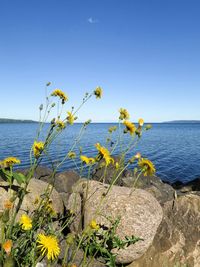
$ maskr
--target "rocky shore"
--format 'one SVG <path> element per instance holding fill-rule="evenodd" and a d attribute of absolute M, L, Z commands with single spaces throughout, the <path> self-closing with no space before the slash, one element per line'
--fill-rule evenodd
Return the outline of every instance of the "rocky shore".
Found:
<path fill-rule="evenodd" d="M 141 240 L 125 249 L 118 250 L 117 263 L 121 266 L 138 267 L 200 267 L 200 228 L 199 224 L 200 218 L 200 179 L 197 179 L 187 184 L 176 183 L 171 185 L 163 182 L 156 176 L 150 177 L 141 177 L 138 181 L 134 190 L 132 187 L 135 181 L 128 170 L 123 172 L 118 181 L 112 188 L 106 196 L 106 200 L 102 203 L 100 215 L 95 218 L 99 224 L 108 226 L 109 222 L 104 218 L 107 213 L 114 218 L 121 217 L 121 219 L 117 234 L 122 238 L 133 235 L 140 237 Z M 102 170 L 97 168 L 93 173 L 93 177 L 89 181 L 80 177 L 75 171 L 68 171 L 56 174 L 52 199 L 53 206 L 57 213 L 65 213 L 72 209 L 76 215 L 76 219 L 71 227 L 70 231 L 79 231 L 86 226 L 93 217 L 95 209 L 100 202 L 102 197 L 109 187 L 110 181 L 112 174 L 112 167 L 110 167 L 105 178 L 104 184 L 98 181 Z M 38 167 L 30 184 L 29 189 L 31 193 L 26 196 L 25 208 L 32 209 L 31 204 L 36 196 L 41 193 L 45 187 L 47 182 L 51 184 L 50 178 L 51 170 L 45 167 Z M 7 197 L 6 184 L 3 180 L 0 183 L 0 210 L 3 209 L 2 204 Z M 80 250 L 76 259 L 77 266 L 79 264 L 82 255 Z M 96 261 L 93 266 L 105 266 Z M 86 187 L 88 200 L 84 206 L 86 195 Z M 26 173 L 26 169 L 19 172 Z"/>

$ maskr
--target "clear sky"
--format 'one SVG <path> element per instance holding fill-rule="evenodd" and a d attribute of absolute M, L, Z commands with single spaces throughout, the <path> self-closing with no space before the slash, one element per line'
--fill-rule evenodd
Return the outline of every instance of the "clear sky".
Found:
<path fill-rule="evenodd" d="M 85 91 L 90 91 L 100 84 L 104 90 L 104 96 L 102 100 L 92 100 L 79 114 L 79 120 L 83 121 L 90 118 L 95 122 L 116 121 L 119 108 L 123 107 L 129 109 L 133 122 L 142 116 L 145 121 L 156 122 L 179 119 L 200 119 L 200 0 L 195 0 L 36 0 L 0 0 L 0 93 L 1 97 L 0 108 L 0 117 L 38 120 L 38 107 L 41 103 L 44 96 L 44 86 L 47 81 L 52 81 L 51 89 L 60 88 L 68 94 L 70 100 L 67 104 L 66 109 L 73 105 L 77 106 L 80 102 Z"/>

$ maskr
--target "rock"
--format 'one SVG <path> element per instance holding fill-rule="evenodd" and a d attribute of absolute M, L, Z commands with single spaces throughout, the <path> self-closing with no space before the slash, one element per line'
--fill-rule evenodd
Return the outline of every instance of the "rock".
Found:
<path fill-rule="evenodd" d="M 22 212 L 28 210 L 31 212 L 35 209 L 34 203 L 35 199 L 44 193 L 48 185 L 46 182 L 32 178 L 29 183 L 28 188 L 27 186 L 27 191 L 31 191 L 24 198 L 23 204 L 22 204 L 21 208 Z M 63 212 L 63 204 L 60 196 L 58 192 L 54 189 L 53 190 L 50 197 L 52 201 L 52 206 L 56 213 L 62 214 Z M 1 182 L 0 185 L 0 210 L 4 210 L 4 203 L 8 198 L 9 200 L 10 195 L 8 191 L 8 184 L 5 182 Z"/>
<path fill-rule="evenodd" d="M 98 163 L 97 167 L 93 170 L 92 179 L 97 181 L 102 182 L 104 181 L 105 183 L 110 184 L 114 176 L 116 177 L 120 170 L 116 170 L 116 169 L 115 165 L 111 164 L 106 167 L 106 173 L 105 171 L 105 167 L 101 167 L 101 163 L 104 161 L 102 160 Z M 119 177 L 115 184 L 118 185 L 123 185 L 122 178 L 126 175 L 127 171 L 128 170 L 124 170 L 120 176 Z M 116 163 L 120 161 L 120 157 L 118 156 L 113 156 L 113 157 Z"/>
<path fill-rule="evenodd" d="M 106 219 L 107 216 L 111 216 L 114 220 L 121 216 L 120 224 L 117 230 L 117 235 L 123 239 L 127 236 L 131 236 L 133 235 L 144 239 L 124 249 L 118 250 L 117 262 L 123 264 L 129 263 L 143 255 L 151 244 L 156 233 L 158 227 L 161 222 L 163 214 L 162 213 L 162 209 L 157 200 L 149 193 L 143 190 L 139 189 L 132 190 L 129 188 L 117 186 L 113 186 L 107 195 L 102 200 L 102 196 L 107 192 L 109 185 L 94 181 L 79 181 L 77 185 L 73 188 L 75 193 L 79 193 L 83 196 L 83 200 L 85 204 L 84 211 L 84 228 L 88 225 L 93 218 L 101 225 L 109 226 L 111 222 Z M 98 215 L 95 214 L 98 208 Z M 101 207 L 98 206 L 101 202 Z"/>
<path fill-rule="evenodd" d="M 134 184 L 136 188 L 144 189 L 153 195 L 158 201 L 158 202 L 162 205 L 167 201 L 174 199 L 175 191 L 172 186 L 168 185 L 170 184 L 165 183 L 155 176 L 142 176 L 136 181 L 135 179 L 137 178 L 131 176 L 124 178 L 121 180 L 123 181 L 123 185 L 129 187 L 133 187 Z"/>
<path fill-rule="evenodd" d="M 56 173 L 55 176 L 55 182 L 54 179 L 50 176 L 52 176 L 53 172 L 50 168 L 43 166 L 38 166 L 35 171 L 33 175 L 34 178 L 38 179 L 51 184 L 54 184 L 56 190 L 60 193 L 60 192 L 71 193 L 72 186 L 80 179 L 80 177 L 76 172 L 71 170 L 60 173 Z M 17 170 L 17 172 L 23 173 L 24 175 L 28 174 L 29 170 L 30 169 L 25 169 L 21 170 Z"/>
<path fill-rule="evenodd" d="M 129 267 L 150 267 L 163 267 L 167 266 L 168 267 L 181 266 L 196 267 L 200 267 L 200 228 L 199 224 L 200 218 L 200 196 L 193 194 L 190 194 L 178 197 L 175 201 L 170 201 L 165 203 L 163 207 L 164 217 L 162 222 L 159 227 L 156 235 L 152 244 L 149 248 L 147 252 L 140 258 L 132 263 Z"/>
<path fill-rule="evenodd" d="M 49 182 L 51 176 L 53 172 L 50 168 L 43 166 L 38 166 L 34 172 L 33 176 L 34 178 L 48 182 Z M 29 171 L 29 169 L 19 169 L 15 171 L 18 172 L 19 172 L 25 175 L 27 175 Z"/>
<path fill-rule="evenodd" d="M 71 170 L 56 174 L 55 181 L 55 188 L 60 194 L 61 192 L 68 193 L 72 193 L 72 188 L 75 183 L 80 179 L 80 176 L 74 171 L 69 171 Z"/>
<path fill-rule="evenodd" d="M 172 186 L 173 188 L 181 193 L 187 193 L 193 191 L 200 191 L 200 178 L 196 178 L 198 179 L 195 179 L 191 181 L 186 183 L 181 183 L 183 182 L 178 181 L 172 184 Z"/>
<path fill-rule="evenodd" d="M 82 199 L 81 194 L 77 193 L 72 193 L 69 198 L 67 203 L 66 208 L 72 212 L 74 214 L 75 214 L 74 220 L 71 226 L 70 225 L 70 230 L 73 232 L 80 232 L 82 229 L 82 210 Z"/>

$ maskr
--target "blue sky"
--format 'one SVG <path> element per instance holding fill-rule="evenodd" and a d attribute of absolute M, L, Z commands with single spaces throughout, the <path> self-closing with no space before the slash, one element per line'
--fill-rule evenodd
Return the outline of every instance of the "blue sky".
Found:
<path fill-rule="evenodd" d="M 90 91 L 100 84 L 104 90 L 104 98 L 99 101 L 93 99 L 79 112 L 79 122 L 91 118 L 94 122 L 111 121 L 117 121 L 119 107 L 128 108 L 133 122 L 142 116 L 146 121 L 155 122 L 178 119 L 200 119 L 200 110 L 199 106 L 200 92 L 200 2 L 195 0 L 65 0 L 0 0 L 0 71 L 1 75 L 0 90 L 1 94 L 0 117 L 38 120 L 38 107 L 44 98 L 44 86 L 47 81 L 52 81 L 51 89 L 60 88 L 67 93 L 70 99 L 66 106 L 68 110 L 72 105 L 78 106 L 85 92 Z"/>

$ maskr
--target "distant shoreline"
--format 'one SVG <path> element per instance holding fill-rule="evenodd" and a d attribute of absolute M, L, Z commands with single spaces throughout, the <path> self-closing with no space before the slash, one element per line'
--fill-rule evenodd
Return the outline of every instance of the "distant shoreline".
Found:
<path fill-rule="evenodd" d="M 173 121 L 156 122 L 146 122 L 146 124 L 196 124 L 200 123 L 200 120 L 175 120 Z M 24 120 L 14 119 L 0 118 L 0 123 L 38 123 L 38 121 L 30 120 Z M 92 122 L 90 123 L 107 124 L 115 124 L 119 122 Z M 83 122 L 76 122 L 76 124 L 81 124 L 85 122 Z M 51 122 L 47 122 L 45 123 L 49 123 Z M 136 123 L 138 122 L 133 122 Z"/>

